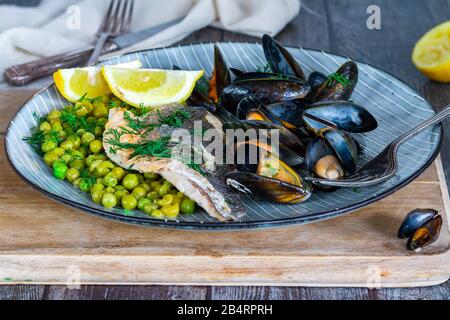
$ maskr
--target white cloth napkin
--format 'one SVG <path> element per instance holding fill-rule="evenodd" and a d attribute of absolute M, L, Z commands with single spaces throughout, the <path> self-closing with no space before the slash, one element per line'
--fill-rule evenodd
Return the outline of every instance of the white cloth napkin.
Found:
<path fill-rule="evenodd" d="M 132 30 L 139 30 L 160 24 L 178 17 L 186 16 L 181 22 L 143 41 L 121 51 L 123 52 L 154 47 L 168 46 L 180 40 L 195 31 L 210 25 L 232 31 L 259 37 L 266 33 L 275 36 L 294 17 L 299 13 L 301 0 L 135 0 Z M 106 12 L 110 0 L 43 0 L 39 6 L 30 8 L 7 5 L 0 5 L 0 46 L 2 54 L 0 61 L 0 71 L 3 78 L 3 71 L 9 66 L 27 62 L 42 57 L 54 55 L 85 46 L 95 42 L 95 34 Z"/>

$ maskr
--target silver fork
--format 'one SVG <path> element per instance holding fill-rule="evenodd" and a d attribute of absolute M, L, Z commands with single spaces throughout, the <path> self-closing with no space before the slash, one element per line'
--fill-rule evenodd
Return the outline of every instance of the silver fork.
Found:
<path fill-rule="evenodd" d="M 88 67 L 96 63 L 108 39 L 113 36 L 116 36 L 130 31 L 134 4 L 134 0 L 112 0 L 108 8 L 106 15 L 103 20 L 96 35 L 98 40 L 92 53 L 87 63 Z"/>
<path fill-rule="evenodd" d="M 377 184 L 385 181 L 393 177 L 398 169 L 397 154 L 399 148 L 402 143 L 413 137 L 423 130 L 442 121 L 450 116 L 450 105 L 449 105 L 432 117 L 410 130 L 400 136 L 393 141 L 379 154 L 359 169 L 355 174 L 345 178 L 346 179 L 332 180 L 309 177 L 305 177 L 306 180 L 323 185 L 342 187 L 362 187 Z"/>

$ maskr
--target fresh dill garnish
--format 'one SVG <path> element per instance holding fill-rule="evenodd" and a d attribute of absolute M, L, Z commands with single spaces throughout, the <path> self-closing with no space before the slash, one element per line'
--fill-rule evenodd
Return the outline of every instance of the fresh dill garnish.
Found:
<path fill-rule="evenodd" d="M 201 165 L 200 165 L 196 163 L 187 163 L 186 165 L 192 169 L 198 172 L 203 175 L 205 175 L 205 173 L 202 168 Z"/>
<path fill-rule="evenodd" d="M 130 156 L 130 158 L 149 156 L 155 157 L 166 158 L 170 158 L 171 152 L 168 146 L 170 141 L 170 137 L 162 137 L 158 139 L 154 140 L 148 140 L 137 143 L 121 142 L 120 139 L 123 133 L 118 131 L 117 129 L 110 128 L 107 133 L 111 136 L 106 140 L 106 143 L 110 144 L 115 151 L 118 149 L 128 150 L 133 149 L 133 151 Z"/>
<path fill-rule="evenodd" d="M 60 119 L 61 121 L 67 123 L 72 130 L 74 132 L 75 132 L 80 129 L 88 130 L 92 130 L 93 128 L 87 122 L 85 117 L 81 117 L 76 114 L 77 108 L 77 107 L 73 105 L 69 105 L 64 108 L 61 112 Z"/>
<path fill-rule="evenodd" d="M 347 78 L 343 75 L 337 72 L 335 73 L 330 74 L 326 81 L 327 86 L 331 86 L 336 82 L 340 83 L 342 86 L 347 87 L 352 85 L 352 81 Z"/>
<path fill-rule="evenodd" d="M 190 112 L 178 109 L 168 116 L 163 116 L 159 110 L 157 111 L 158 113 L 159 120 L 161 125 L 165 124 L 172 127 L 181 127 L 185 120 L 189 119 Z"/>
<path fill-rule="evenodd" d="M 140 119 L 132 117 L 128 111 L 124 111 L 124 118 L 127 122 L 127 126 L 131 129 L 126 133 L 135 134 L 145 134 L 147 131 L 152 130 L 159 126 L 158 124 L 150 123 L 146 123 Z M 125 130 L 127 129 L 125 128 L 121 128 Z M 144 132 L 140 132 L 143 131 L 144 129 Z"/>
<path fill-rule="evenodd" d="M 23 137 L 22 139 L 28 143 L 38 154 L 43 155 L 41 148 L 42 143 L 46 140 L 46 136 L 45 132 L 41 131 L 38 127 L 46 120 L 46 116 L 40 116 L 35 112 L 33 112 L 33 116 L 37 122 L 36 126 L 31 129 L 31 135 L 27 137 Z M 53 135 L 51 130 L 50 134 L 52 134 Z"/>
<path fill-rule="evenodd" d="M 89 184 L 89 188 L 93 186 L 96 182 L 97 178 L 96 177 L 91 175 L 88 170 L 89 169 L 85 168 L 81 170 L 80 178 L 87 182 Z"/>
<path fill-rule="evenodd" d="M 120 102 L 111 100 L 109 100 L 108 105 L 111 108 L 118 108 L 120 104 Z"/>

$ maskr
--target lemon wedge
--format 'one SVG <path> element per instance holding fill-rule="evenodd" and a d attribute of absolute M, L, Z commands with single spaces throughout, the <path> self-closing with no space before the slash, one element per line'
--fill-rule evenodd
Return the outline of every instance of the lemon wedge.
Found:
<path fill-rule="evenodd" d="M 204 71 L 163 70 L 157 69 L 138 69 L 134 70 L 113 66 L 103 66 L 102 71 L 103 76 L 114 95 L 123 101 L 135 107 L 146 106 L 150 106 L 155 107 L 173 103 L 180 103 L 186 100 L 191 94 L 198 79 L 203 75 Z"/>
<path fill-rule="evenodd" d="M 87 98 L 94 98 L 103 95 L 110 94 L 111 92 L 101 73 L 101 67 L 86 67 L 80 68 L 61 69 L 54 73 L 53 76 L 55 84 L 59 92 L 68 100 L 72 102 L 78 101 L 85 93 Z M 138 60 L 127 63 L 116 65 L 122 68 L 129 68 L 133 69 L 142 68 L 142 63 Z"/>
<path fill-rule="evenodd" d="M 438 25 L 426 33 L 416 44 L 412 54 L 412 60 L 416 67 L 424 74 L 431 79 L 442 82 L 450 82 L 450 21 L 448 21 Z"/>

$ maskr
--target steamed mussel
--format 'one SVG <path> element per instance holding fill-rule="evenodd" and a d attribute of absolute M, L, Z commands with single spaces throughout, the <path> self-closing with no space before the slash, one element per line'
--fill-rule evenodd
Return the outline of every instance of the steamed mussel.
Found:
<path fill-rule="evenodd" d="M 439 236 L 442 223 L 442 218 L 435 209 L 415 209 L 408 214 L 404 219 L 399 229 L 398 234 L 398 238 L 408 238 L 407 245 L 407 250 L 415 250 L 428 245 L 436 241 Z"/>
<path fill-rule="evenodd" d="M 281 159 L 276 153 L 257 142 L 253 141 L 245 141 L 245 142 L 234 144 L 236 155 L 240 155 L 244 154 L 244 161 L 236 160 L 237 171 L 231 172 L 227 175 L 227 184 L 241 192 L 260 198 L 274 202 L 284 204 L 293 204 L 307 200 L 311 194 L 311 188 L 309 184 L 302 179 L 300 174 Z M 249 154 L 253 154 L 257 156 L 256 162 Z"/>

